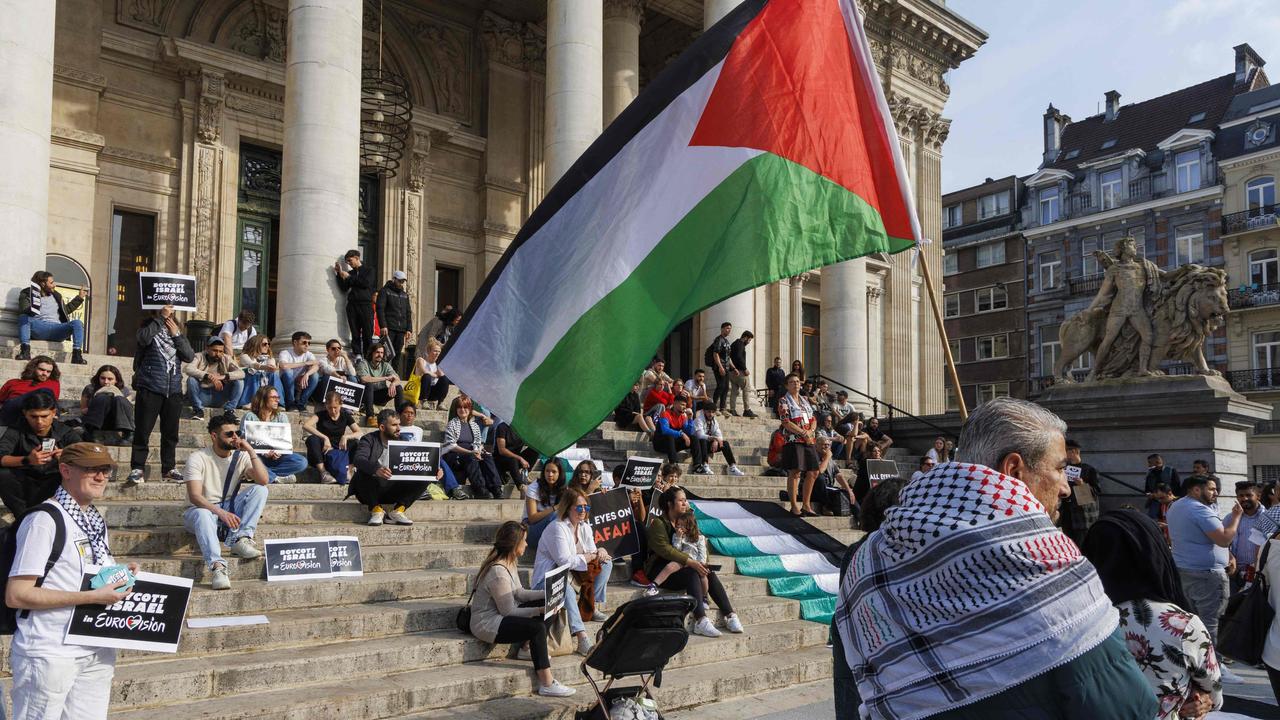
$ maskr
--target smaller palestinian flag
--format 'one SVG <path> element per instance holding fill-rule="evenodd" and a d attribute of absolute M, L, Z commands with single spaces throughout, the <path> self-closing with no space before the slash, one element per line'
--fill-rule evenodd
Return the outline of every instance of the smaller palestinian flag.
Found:
<path fill-rule="evenodd" d="M 691 499 L 701 534 L 707 536 L 710 553 L 734 558 L 737 574 L 766 579 L 771 595 L 800 601 L 802 619 L 829 624 L 834 613 L 839 584 L 839 568 L 846 546 L 775 503 L 758 501 L 727 501 Z"/>

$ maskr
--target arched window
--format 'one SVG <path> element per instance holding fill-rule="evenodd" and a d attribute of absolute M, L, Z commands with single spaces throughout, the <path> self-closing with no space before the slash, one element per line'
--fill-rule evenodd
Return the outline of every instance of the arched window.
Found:
<path fill-rule="evenodd" d="M 67 256 L 58 254 L 47 254 L 46 259 L 46 270 L 53 274 L 58 290 L 63 296 L 64 302 L 70 302 L 82 289 L 91 290 L 91 281 L 85 268 L 77 261 Z M 87 299 L 76 311 L 70 314 L 71 318 L 80 319 L 85 327 L 86 338 L 90 327 L 89 308 L 90 304 Z"/>
<path fill-rule="evenodd" d="M 1274 176 L 1264 176 L 1250 180 L 1246 185 L 1246 199 L 1251 216 L 1275 213 L 1276 191 Z"/>

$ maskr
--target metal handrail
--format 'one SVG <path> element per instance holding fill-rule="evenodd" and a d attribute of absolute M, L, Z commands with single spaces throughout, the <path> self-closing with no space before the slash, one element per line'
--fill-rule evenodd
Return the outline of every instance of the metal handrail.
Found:
<path fill-rule="evenodd" d="M 831 384 L 871 401 L 873 405 L 873 412 L 876 417 L 880 416 L 879 406 L 883 405 L 890 411 L 887 418 L 892 428 L 893 415 L 894 412 L 922 423 L 934 429 L 942 436 L 958 440 L 957 435 L 925 419 L 899 408 L 888 402 L 870 395 L 828 376 L 821 374 L 816 374 L 810 377 L 815 380 L 824 380 Z"/>
<path fill-rule="evenodd" d="M 1130 489 L 1145 497 L 1147 493 L 1144 488 L 1140 488 L 1105 472 L 1101 471 L 1095 469 L 1095 470 L 1099 476 Z"/>

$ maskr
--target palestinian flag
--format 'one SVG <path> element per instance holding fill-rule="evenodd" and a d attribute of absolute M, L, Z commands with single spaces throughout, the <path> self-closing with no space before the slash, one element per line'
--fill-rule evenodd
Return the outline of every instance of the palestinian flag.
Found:
<path fill-rule="evenodd" d="M 766 579 L 771 595 L 799 600 L 802 619 L 829 624 L 834 611 L 839 587 L 839 568 L 846 546 L 778 505 L 770 502 L 698 500 L 690 500 L 696 516 L 700 532 L 707 537 L 710 553 L 734 558 L 737 574 Z"/>
<path fill-rule="evenodd" d="M 897 252 L 910 247 L 920 235 L 898 142 L 853 0 L 745 0 L 661 73 L 576 162 L 533 213 L 476 295 L 442 364 L 450 379 L 515 428 L 533 447 L 550 454 L 571 444 L 609 415 L 662 340 L 685 318 L 734 294 L 805 271 L 878 252 Z"/>

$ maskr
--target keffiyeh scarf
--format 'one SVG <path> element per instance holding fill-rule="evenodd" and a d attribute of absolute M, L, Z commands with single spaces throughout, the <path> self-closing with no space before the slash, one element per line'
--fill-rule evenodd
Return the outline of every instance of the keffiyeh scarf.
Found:
<path fill-rule="evenodd" d="M 1104 641 L 1118 627 L 1117 613 L 1104 592 L 1096 572 L 1072 542 L 1055 528 L 1041 505 L 1022 482 L 979 464 L 945 463 L 903 489 L 900 504 L 886 511 L 884 525 L 865 540 L 842 584 L 834 617 L 868 717 L 889 720 L 913 720 L 976 702 L 1074 660 Z"/>
<path fill-rule="evenodd" d="M 90 506 L 84 510 L 64 488 L 59 487 L 53 497 L 88 538 L 93 556 L 93 563 L 100 565 L 110 560 L 110 551 L 106 540 L 107 528 L 104 520 L 96 508 Z"/>
<path fill-rule="evenodd" d="M 30 283 L 30 305 L 33 315 L 38 316 L 42 307 L 43 291 L 43 287 L 34 281 Z"/>

